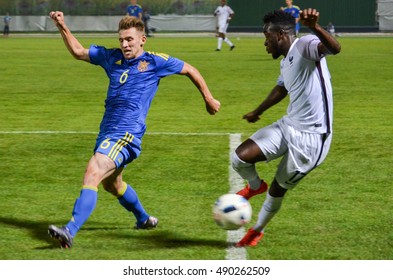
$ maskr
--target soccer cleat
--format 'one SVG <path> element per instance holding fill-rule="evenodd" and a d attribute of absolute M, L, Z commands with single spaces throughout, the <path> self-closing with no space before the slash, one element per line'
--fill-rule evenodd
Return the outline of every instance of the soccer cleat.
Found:
<path fill-rule="evenodd" d="M 59 241 L 62 248 L 71 248 L 73 240 L 73 238 L 70 233 L 68 228 L 67 227 L 63 227 L 59 228 L 53 225 L 50 225 L 48 229 L 48 233 L 52 238 L 57 240 Z"/>
<path fill-rule="evenodd" d="M 215 51 L 219 51 L 221 50 L 217 48 Z"/>
<path fill-rule="evenodd" d="M 136 224 L 135 227 L 135 229 L 152 229 L 156 227 L 157 227 L 158 223 L 158 219 L 156 217 L 152 216 L 151 216 L 141 225 Z"/>
<path fill-rule="evenodd" d="M 234 45 L 230 47 L 230 51 L 232 51 L 235 47 L 235 45 Z"/>
<path fill-rule="evenodd" d="M 262 181 L 260 187 L 256 190 L 251 189 L 248 183 L 246 186 L 246 187 L 236 193 L 237 194 L 242 196 L 248 200 L 252 197 L 258 194 L 260 194 L 266 192 L 268 188 L 268 186 L 266 182 Z"/>
<path fill-rule="evenodd" d="M 250 228 L 246 234 L 235 246 L 238 247 L 252 246 L 256 246 L 260 240 L 261 240 L 264 235 L 264 231 L 260 232 L 256 231 L 252 228 Z"/>

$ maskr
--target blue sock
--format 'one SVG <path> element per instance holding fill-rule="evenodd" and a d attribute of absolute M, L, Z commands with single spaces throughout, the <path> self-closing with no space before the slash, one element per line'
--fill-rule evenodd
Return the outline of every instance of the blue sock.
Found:
<path fill-rule="evenodd" d="M 69 230 L 72 236 L 75 236 L 81 227 L 86 221 L 93 211 L 96 205 L 97 199 L 97 188 L 87 186 L 83 186 L 79 198 L 75 202 L 72 214 L 72 218 L 66 226 Z"/>
<path fill-rule="evenodd" d="M 135 191 L 131 186 L 124 183 L 124 187 L 123 189 L 119 194 L 118 199 L 121 205 L 129 211 L 133 213 L 137 221 L 137 225 L 139 226 L 143 224 L 149 217 L 149 216 L 144 209 Z"/>

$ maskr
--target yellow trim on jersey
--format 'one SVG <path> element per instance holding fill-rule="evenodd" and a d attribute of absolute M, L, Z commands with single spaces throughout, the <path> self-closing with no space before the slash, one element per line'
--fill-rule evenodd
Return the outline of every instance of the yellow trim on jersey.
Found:
<path fill-rule="evenodd" d="M 97 187 L 84 185 L 83 184 L 82 189 L 87 189 L 92 190 L 98 192 L 98 188 Z"/>
<path fill-rule="evenodd" d="M 130 134 L 131 133 L 126 132 L 125 136 L 117 141 L 108 154 L 108 157 L 115 161 L 119 153 L 122 149 L 122 148 L 133 141 L 134 135 Z"/>
<path fill-rule="evenodd" d="M 169 55 L 164 53 L 159 53 L 148 51 L 147 52 L 147 53 L 157 56 L 158 56 L 166 60 L 167 60 L 169 59 Z"/>

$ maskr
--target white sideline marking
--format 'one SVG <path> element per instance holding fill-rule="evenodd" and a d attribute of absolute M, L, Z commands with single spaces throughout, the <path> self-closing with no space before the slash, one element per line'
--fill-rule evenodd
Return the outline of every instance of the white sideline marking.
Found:
<path fill-rule="evenodd" d="M 247 253 L 245 247 L 238 248 L 233 245 L 236 243 L 244 236 L 245 232 L 244 227 L 239 228 L 238 230 L 228 231 L 227 241 L 229 245 L 226 251 L 226 260 L 247 260 Z M 243 186 L 243 180 L 232 168 L 230 163 L 229 166 L 229 177 L 230 193 L 235 193 L 240 190 Z M 241 134 L 230 134 L 229 141 L 230 143 L 229 160 L 231 163 L 231 155 L 241 143 Z"/>

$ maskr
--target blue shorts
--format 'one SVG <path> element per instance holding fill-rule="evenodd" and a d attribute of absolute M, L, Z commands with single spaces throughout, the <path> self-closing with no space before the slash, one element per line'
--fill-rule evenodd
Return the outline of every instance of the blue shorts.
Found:
<path fill-rule="evenodd" d="M 106 155 L 114 161 L 116 168 L 123 167 L 127 164 L 131 162 L 138 157 L 141 151 L 141 140 L 135 137 L 131 133 L 126 132 L 124 136 L 114 135 L 106 135 L 102 137 L 97 138 L 95 147 L 93 152 L 98 152 L 102 154 Z"/>

